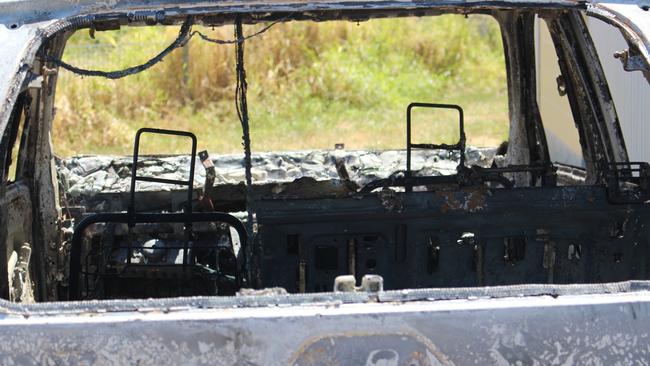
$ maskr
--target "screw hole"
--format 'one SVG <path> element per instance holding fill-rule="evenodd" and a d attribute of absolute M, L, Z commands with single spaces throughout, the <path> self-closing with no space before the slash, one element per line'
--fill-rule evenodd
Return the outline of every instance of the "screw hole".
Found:
<path fill-rule="evenodd" d="M 15 29 L 19 27 L 18 26 L 17 24 L 11 24 L 10 27 L 11 29 Z"/>

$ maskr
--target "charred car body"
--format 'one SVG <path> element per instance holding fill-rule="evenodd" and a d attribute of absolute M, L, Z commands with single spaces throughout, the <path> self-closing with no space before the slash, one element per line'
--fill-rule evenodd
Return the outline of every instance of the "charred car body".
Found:
<path fill-rule="evenodd" d="M 0 337 L 6 360 L 21 359 L 36 363 L 48 357 L 64 362 L 118 362 L 187 360 L 193 362 L 307 364 L 385 362 L 428 364 L 485 361 L 500 362 L 605 361 L 643 358 L 649 347 L 646 282 L 650 277 L 648 162 L 630 162 L 612 97 L 584 17 L 594 16 L 620 29 L 630 48 L 618 54 L 622 67 L 650 80 L 648 5 L 559 1 L 277 2 L 243 2 L 239 3 L 152 1 L 145 6 L 134 2 L 54 2 L 44 5 L 29 1 L 1 2 L 0 35 L 4 49 L 0 69 L 0 147 L 3 178 L 0 187 L 0 296 L 16 302 L 47 302 L 33 305 L 2 304 L 7 310 L 0 323 L 7 331 Z M 381 17 L 432 16 L 444 14 L 490 14 L 500 25 L 506 58 L 510 127 L 507 151 L 502 156 L 493 151 L 467 151 L 462 106 L 416 100 L 404 107 L 407 142 L 402 166 L 383 175 L 361 176 L 345 151 L 320 152 L 320 161 L 330 166 L 330 177 L 288 179 L 255 186 L 251 178 L 252 162 L 260 157 L 250 152 L 244 82 L 238 88 L 246 153 L 240 168 L 247 182 L 226 184 L 216 180 L 220 160 L 196 151 L 197 136 L 184 132 L 144 128 L 137 132 L 133 157 L 92 170 L 112 169 L 126 184 L 123 190 L 68 195 L 73 169 L 88 170 L 79 163 L 54 160 L 50 139 L 58 67 L 75 68 L 60 61 L 68 37 L 79 29 L 113 30 L 122 26 L 183 25 L 178 38 L 165 53 L 187 42 L 192 24 L 213 25 L 235 24 L 239 36 L 238 51 L 243 52 L 243 24 L 286 21 L 364 20 Z M 537 100 L 534 31 L 536 18 L 547 24 L 556 50 L 562 87 L 569 101 L 586 163 L 582 169 L 551 161 Z M 187 168 L 179 178 L 139 173 L 148 166 L 160 166 L 162 157 L 139 157 L 139 138 L 155 132 L 187 139 L 193 154 L 180 160 Z M 411 137 L 411 112 L 423 108 L 457 111 L 460 134 L 455 144 L 415 143 Z M 434 174 L 427 167 L 411 168 L 414 158 L 427 162 L 435 154 L 451 159 L 455 165 L 447 175 Z M 65 328 L 71 336 L 63 352 L 53 357 L 53 335 Z M 277 327 L 296 335 L 280 341 L 271 335 Z M 147 336 L 166 351 L 158 355 L 148 350 Z M 33 349 L 19 344 L 34 337 L 30 331 L 40 329 Z M 564 324 L 581 325 L 589 318 L 593 323 L 571 333 Z M 155 184 L 148 192 L 136 191 L 136 182 Z M 611 337 L 598 349 L 594 332 Z M 195 174 L 200 168 L 205 182 L 195 189 Z M 9 180 L 9 166 L 15 160 L 16 180 Z M 156 189 L 157 184 L 174 184 L 175 190 Z M 83 314 L 95 315 L 86 322 L 78 321 Z M 185 331 L 168 333 L 178 325 Z M 129 320 L 141 319 L 140 328 Z"/>

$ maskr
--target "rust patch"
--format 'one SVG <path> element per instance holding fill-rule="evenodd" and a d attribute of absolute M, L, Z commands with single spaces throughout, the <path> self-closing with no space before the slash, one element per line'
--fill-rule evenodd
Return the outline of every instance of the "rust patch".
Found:
<path fill-rule="evenodd" d="M 484 186 L 474 188 L 465 190 L 463 191 L 467 193 L 466 208 L 469 212 L 473 212 L 484 209 L 486 205 L 486 196 L 488 192 L 488 188 Z"/>
<path fill-rule="evenodd" d="M 443 200 L 443 204 L 441 207 L 441 212 L 446 213 L 451 210 L 462 210 L 468 212 L 475 212 L 481 210 L 486 207 L 486 197 L 488 193 L 488 188 L 484 186 L 464 188 L 459 191 L 445 190 L 437 191 L 436 196 Z"/>

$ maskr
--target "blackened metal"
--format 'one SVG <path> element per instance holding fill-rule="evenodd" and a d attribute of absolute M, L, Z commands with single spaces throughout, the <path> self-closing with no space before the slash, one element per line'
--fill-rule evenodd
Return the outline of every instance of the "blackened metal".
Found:
<path fill-rule="evenodd" d="M 474 256 L 477 285 L 480 286 L 484 286 L 484 248 L 481 242 L 477 242 L 474 246 L 474 250 L 475 256 Z"/>
<path fill-rule="evenodd" d="M 645 223 L 650 215 L 649 207 L 641 202 L 621 205 L 611 203 L 606 186 L 528 187 L 505 189 L 492 189 L 485 187 L 446 188 L 435 192 L 395 192 L 403 202 L 403 211 L 387 211 L 377 195 L 330 199 L 284 199 L 257 201 L 255 209 L 259 231 L 255 239 L 264 244 L 264 256 L 261 266 L 264 286 L 281 286 L 292 292 L 297 291 L 296 258 L 286 258 L 286 235 L 300 233 L 302 258 L 314 258 L 315 247 L 324 243 L 331 245 L 358 238 L 357 273 L 362 273 L 367 260 L 364 237 L 377 237 L 376 249 L 372 256 L 374 272 L 384 277 L 386 289 L 474 286 L 481 282 L 487 286 L 528 283 L 585 283 L 619 281 L 634 278 L 650 278 L 647 263 L 647 227 L 633 222 Z M 304 287 L 309 291 L 321 283 L 311 276 L 313 267 L 307 263 Z M 472 245 L 468 239 L 460 246 L 456 240 L 467 232 L 477 233 Z M 611 224 L 627 221 L 628 225 L 622 225 L 619 233 L 612 239 Z M 519 237 L 509 242 L 508 261 L 504 260 L 504 240 Z M 574 260 L 581 243 L 581 261 Z M 406 257 L 401 253 L 402 243 L 406 243 Z M 573 255 L 570 260 L 567 255 L 572 244 Z"/>
<path fill-rule="evenodd" d="M 535 29 L 536 15 L 531 12 L 525 12 L 518 16 L 517 24 L 520 46 L 517 50 L 521 62 L 519 91 L 520 97 L 520 106 L 523 113 L 529 150 L 529 164 L 542 166 L 546 169 L 539 172 L 531 171 L 531 185 L 535 185 L 540 177 L 543 185 L 554 185 L 555 181 L 548 178 L 554 175 L 549 171 L 552 167 L 548 147 L 537 100 L 537 78 L 535 48 Z"/>
<path fill-rule="evenodd" d="M 187 181 L 181 180 L 177 180 L 161 178 L 145 177 L 136 177 L 135 180 L 140 181 L 148 182 L 159 183 L 174 185 L 190 186 Z"/>
<path fill-rule="evenodd" d="M 90 225 L 98 223 L 122 223 L 127 224 L 150 223 L 185 223 L 189 220 L 191 222 L 220 222 L 228 224 L 236 230 L 239 236 L 241 244 L 241 250 L 245 250 L 248 246 L 248 236 L 245 228 L 241 221 L 229 214 L 220 212 L 208 212 L 198 213 L 168 213 L 150 214 L 136 213 L 132 214 L 126 213 L 111 213 L 95 214 L 87 217 L 78 223 L 75 228 L 73 236 L 70 243 L 71 247 L 70 257 L 69 296 L 69 300 L 77 300 L 81 298 L 80 275 L 82 271 L 81 266 L 82 243 L 85 231 Z M 238 263 L 239 269 L 244 268 L 245 263 Z"/>
<path fill-rule="evenodd" d="M 12 125 L 8 128 L 0 138 L 0 197 L 6 197 L 9 169 L 11 162 L 11 154 L 13 145 L 15 141 L 18 128 L 16 125 L 20 122 L 20 112 L 23 104 L 17 102 L 13 109 L 11 121 Z M 7 242 L 8 227 L 7 223 L 8 215 L 8 206 L 0 204 L 0 243 L 2 246 L 2 250 L 0 250 L 0 298 L 9 299 L 9 277 L 7 263 L 8 263 L 7 252 L 4 246 Z"/>
<path fill-rule="evenodd" d="M 428 241 L 427 262 L 427 273 L 432 274 L 437 271 L 439 265 L 440 255 L 440 246 L 438 245 L 438 241 L 437 237 L 429 237 Z"/>
<path fill-rule="evenodd" d="M 612 163 L 608 164 L 605 174 L 607 183 L 608 197 L 610 202 L 618 204 L 643 203 L 650 200 L 650 164 L 646 162 L 631 162 L 627 163 Z"/>
<path fill-rule="evenodd" d="M 409 177 L 394 175 L 388 178 L 380 179 L 371 182 L 367 184 L 358 191 L 360 195 L 367 194 L 378 188 L 391 187 L 403 187 L 430 186 L 430 188 L 434 186 L 456 185 L 461 187 L 482 184 L 488 182 L 498 183 L 505 188 L 513 188 L 513 183 L 509 180 L 500 174 L 504 173 L 513 172 L 538 171 L 547 171 L 546 167 L 524 166 L 511 166 L 500 168 L 482 168 L 478 167 L 464 168 L 457 174 L 442 176 L 413 176 Z"/>
<path fill-rule="evenodd" d="M 508 237 L 504 238 L 504 261 L 509 264 L 513 265 L 525 259 L 526 244 L 526 240 L 525 236 L 516 236 L 512 237 Z"/>
<path fill-rule="evenodd" d="M 334 162 L 337 173 L 340 179 L 346 182 L 350 182 L 350 177 L 345 164 L 345 160 L 343 158 L 333 157 L 331 158 Z"/>
<path fill-rule="evenodd" d="M 398 224 L 395 229 L 395 258 L 394 258 L 396 262 L 402 262 L 406 261 L 407 255 L 407 248 L 408 232 L 406 224 Z"/>
<path fill-rule="evenodd" d="M 10 167 L 14 164 L 16 164 L 15 157 L 12 156 L 13 149 L 16 143 L 18 142 L 17 139 L 21 121 L 22 111 L 25 104 L 25 93 L 21 93 L 18 97 L 15 104 L 11 115 L 10 126 L 8 130 L 9 133 L 7 142 L 9 144 L 7 148 L 5 160 L 4 171 L 3 179 L 7 179 L 7 174 L 9 173 Z"/>
<path fill-rule="evenodd" d="M 350 238 L 348 241 L 347 254 L 348 274 L 355 276 L 356 276 L 356 264 L 357 258 L 356 253 L 358 249 L 357 248 L 357 240 L 354 238 Z"/>
<path fill-rule="evenodd" d="M 201 161 L 206 173 L 206 176 L 204 186 L 204 191 L 199 203 L 201 209 L 209 211 L 214 211 L 214 205 L 211 198 L 213 193 L 214 188 L 214 184 L 216 177 L 216 173 L 214 165 L 206 149 L 198 153 L 199 158 Z"/>

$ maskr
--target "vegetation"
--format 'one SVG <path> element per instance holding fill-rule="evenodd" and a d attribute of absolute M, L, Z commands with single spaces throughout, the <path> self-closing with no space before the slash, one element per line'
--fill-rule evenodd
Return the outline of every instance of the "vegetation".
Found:
<path fill-rule="evenodd" d="M 276 25 L 267 32 L 246 42 L 246 65 L 253 151 L 331 148 L 336 143 L 345 143 L 347 149 L 404 147 L 406 106 L 413 101 L 461 104 L 466 112 L 466 129 L 470 145 L 497 145 L 507 137 L 507 95 L 504 59 L 498 25 L 489 17 L 448 15 L 428 18 L 374 20 L 362 23 L 342 22 L 295 22 Z M 201 148 L 220 153 L 241 151 L 241 130 L 234 104 L 235 68 L 234 46 L 208 44 L 196 37 L 183 49 L 176 50 L 161 63 L 146 72 L 119 80 L 80 77 L 61 70 L 56 102 L 57 110 L 53 135 L 55 150 L 59 155 L 90 153 L 129 154 L 136 129 L 143 126 L 189 130 L 197 134 Z M 177 36 L 178 27 L 147 27 L 97 33 L 94 40 L 85 32 L 76 32 L 68 44 L 63 60 L 82 67 L 110 70 L 142 63 L 163 48 Z M 447 113 L 420 112 L 415 118 L 414 133 L 423 142 L 451 142 L 457 138 L 457 116 Z M 152 138 L 146 142 L 153 153 L 187 153 L 186 141 Z M 232 38 L 233 26 L 201 30 L 213 37 Z M 245 33 L 252 33 L 263 25 L 245 27 Z"/>

